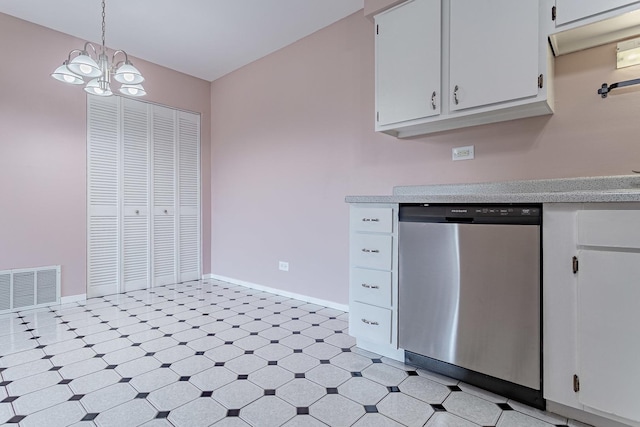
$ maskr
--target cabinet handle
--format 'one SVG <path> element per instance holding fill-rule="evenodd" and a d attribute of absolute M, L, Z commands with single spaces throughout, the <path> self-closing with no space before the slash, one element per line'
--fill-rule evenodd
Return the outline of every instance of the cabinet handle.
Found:
<path fill-rule="evenodd" d="M 164 213 L 167 214 L 168 212 L 167 208 L 166 210 L 165 208 Z"/>
<path fill-rule="evenodd" d="M 436 92 L 434 91 L 431 96 L 431 105 L 433 110 L 437 109 L 436 108 L 436 104 L 435 100 L 436 96 Z"/>
<path fill-rule="evenodd" d="M 135 214 L 139 214 L 140 213 L 138 209 L 137 211 L 136 209 Z"/>
<path fill-rule="evenodd" d="M 378 253 L 381 251 L 374 249 L 372 250 L 364 248 L 363 247 L 362 252 L 367 253 Z"/>
<path fill-rule="evenodd" d="M 377 326 L 380 324 L 377 322 L 368 320 L 364 318 L 362 318 L 361 321 L 368 325 Z"/>
<path fill-rule="evenodd" d="M 379 222 L 379 219 L 377 218 L 362 218 L 362 221 L 365 222 Z"/>
<path fill-rule="evenodd" d="M 458 93 L 459 88 L 457 84 L 454 88 L 454 92 L 453 93 L 454 97 L 454 101 L 457 106 L 459 104 Z"/>
<path fill-rule="evenodd" d="M 377 285 L 369 285 L 364 283 L 360 285 L 363 287 L 369 289 L 379 289 L 379 286 Z"/>

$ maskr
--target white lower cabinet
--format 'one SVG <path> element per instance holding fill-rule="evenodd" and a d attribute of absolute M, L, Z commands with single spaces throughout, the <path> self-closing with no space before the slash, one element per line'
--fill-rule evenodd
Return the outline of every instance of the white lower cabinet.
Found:
<path fill-rule="evenodd" d="M 352 204 L 350 212 L 350 271 L 349 314 L 350 334 L 355 337 L 358 347 L 398 360 L 404 360 L 404 351 L 397 346 L 397 305 L 398 297 L 397 274 L 398 258 L 397 231 L 397 205 Z"/>
<path fill-rule="evenodd" d="M 633 426 L 640 426 L 640 408 L 638 397 L 638 384 L 640 380 L 640 289 L 640 203 L 601 204 L 548 205 L 544 209 L 544 305 L 544 344 L 545 398 L 553 402 Z M 601 421 L 593 424 L 604 425 Z"/>

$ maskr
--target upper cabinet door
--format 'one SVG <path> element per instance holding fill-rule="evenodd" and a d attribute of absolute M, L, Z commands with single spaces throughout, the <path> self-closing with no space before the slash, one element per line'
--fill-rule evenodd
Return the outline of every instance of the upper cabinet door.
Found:
<path fill-rule="evenodd" d="M 537 0 L 450 0 L 450 109 L 454 111 L 536 96 L 538 92 L 539 58 L 539 5 Z"/>
<path fill-rule="evenodd" d="M 395 8 L 376 16 L 376 90 L 377 124 L 386 125 L 440 114 L 441 46 L 441 0 L 411 0 Z"/>
<path fill-rule="evenodd" d="M 562 25 L 585 18 L 632 4 L 637 3 L 637 1 L 621 0 L 556 0 L 556 26 Z"/>

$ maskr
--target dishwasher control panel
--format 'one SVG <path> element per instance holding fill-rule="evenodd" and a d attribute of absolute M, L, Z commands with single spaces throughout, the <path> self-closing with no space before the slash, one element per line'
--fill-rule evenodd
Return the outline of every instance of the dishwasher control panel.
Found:
<path fill-rule="evenodd" d="M 451 204 L 423 204 L 400 204 L 399 220 L 410 222 L 444 222 L 477 223 L 489 223 L 541 224 L 542 205 L 523 204 L 495 205 L 484 204 L 480 205 L 466 204 L 455 205 Z"/>

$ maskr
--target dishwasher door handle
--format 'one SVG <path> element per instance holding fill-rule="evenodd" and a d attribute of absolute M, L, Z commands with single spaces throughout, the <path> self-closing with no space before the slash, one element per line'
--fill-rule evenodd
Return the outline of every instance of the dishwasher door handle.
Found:
<path fill-rule="evenodd" d="M 469 224 L 474 222 L 474 218 L 466 217 L 445 217 L 446 224 L 447 223 L 464 223 Z"/>

